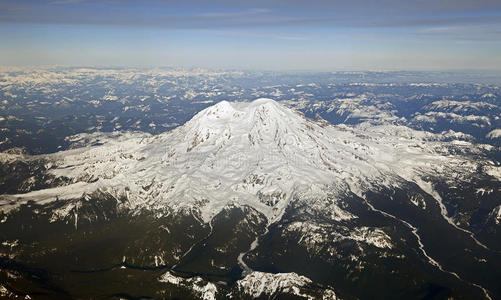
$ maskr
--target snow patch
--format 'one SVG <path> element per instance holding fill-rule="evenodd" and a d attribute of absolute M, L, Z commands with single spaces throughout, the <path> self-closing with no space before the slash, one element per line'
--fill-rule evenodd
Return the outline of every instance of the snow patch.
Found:
<path fill-rule="evenodd" d="M 304 287 L 312 283 L 310 279 L 292 272 L 290 273 L 280 273 L 274 274 L 254 271 L 237 282 L 238 289 L 253 298 L 264 297 L 268 297 L 278 293 L 286 293 L 310 299 L 316 299 L 303 290 Z M 325 289 L 323 292 L 323 299 L 338 299 L 334 292 L 330 289 Z"/>
<path fill-rule="evenodd" d="M 501 224 L 501 205 L 499 205 L 492 210 L 490 214 L 491 215 L 493 216 L 496 224 L 497 225 Z"/>
<path fill-rule="evenodd" d="M 490 139 L 494 139 L 501 138 L 501 129 L 495 129 L 491 131 L 485 136 Z"/>
<path fill-rule="evenodd" d="M 501 166 L 484 166 L 483 170 L 484 170 L 485 173 L 499 180 L 501 180 Z"/>
<path fill-rule="evenodd" d="M 216 285 L 210 282 L 206 282 L 200 277 L 185 278 L 176 276 L 168 271 L 162 275 L 159 279 L 160 282 L 168 283 L 173 284 L 179 286 L 183 286 L 188 288 L 192 290 L 200 299 L 205 300 L 216 300 L 216 295 L 218 291 Z"/>

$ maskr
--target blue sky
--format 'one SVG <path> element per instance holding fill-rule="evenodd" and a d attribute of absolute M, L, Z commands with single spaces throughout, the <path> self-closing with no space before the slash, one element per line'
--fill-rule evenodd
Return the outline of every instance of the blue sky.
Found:
<path fill-rule="evenodd" d="M 320 1 L 274 0 L 261 1 L 199 0 L 195 1 L 153 0 L 134 1 L 126 0 L 26 0 L 10 1 L 0 0 L 0 65 L 54 65 L 119 66 L 160 66 L 284 70 L 452 70 L 456 69 L 501 70 L 501 1 L 483 0 L 472 1 L 458 0 L 421 0 L 407 1 L 385 0 Z"/>

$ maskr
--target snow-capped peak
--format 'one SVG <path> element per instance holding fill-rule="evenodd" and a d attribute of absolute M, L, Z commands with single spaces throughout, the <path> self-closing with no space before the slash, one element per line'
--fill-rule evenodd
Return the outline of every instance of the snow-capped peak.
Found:
<path fill-rule="evenodd" d="M 271 118 L 275 118 L 285 113 L 288 109 L 271 99 L 261 98 L 251 102 L 241 103 L 222 101 L 201 111 L 185 124 L 189 126 L 193 123 L 202 122 L 207 122 L 211 123 L 217 120 L 227 120 L 237 118 L 244 114 L 248 116 L 251 114 L 261 114 L 262 117 L 267 116 Z"/>
<path fill-rule="evenodd" d="M 131 208 L 170 209 L 196 209 L 206 222 L 229 204 L 248 205 L 263 213 L 271 223 L 279 218 L 293 197 L 314 197 L 321 200 L 327 197 L 327 190 L 343 192 L 351 190 L 356 194 L 375 186 L 395 186 L 406 180 L 422 182 L 419 178 L 422 174 L 440 174 L 452 169 L 474 170 L 475 165 L 464 157 L 450 155 L 446 150 L 451 144 L 440 143 L 440 137 L 429 133 L 412 130 L 406 127 L 387 125 L 382 126 L 350 127 L 343 125 L 334 126 L 322 121 L 307 119 L 301 114 L 270 99 L 259 99 L 253 102 L 233 103 L 223 101 L 200 112 L 184 125 L 166 133 L 155 136 L 148 135 L 101 139 L 102 146 L 82 148 L 57 153 L 48 157 L 55 162 L 51 174 L 70 178 L 74 184 L 66 186 L 23 194 L 16 197 L 41 201 L 79 197 L 84 193 L 100 190 L 127 197 Z M 339 216 L 349 216 L 333 206 L 332 211 L 339 211 Z"/>
<path fill-rule="evenodd" d="M 270 99 L 259 99 L 249 103 L 231 103 L 223 101 L 200 112 L 183 126 L 186 131 L 186 139 L 193 141 L 194 148 L 199 143 L 209 141 L 214 142 L 214 138 L 220 138 L 220 134 L 227 136 L 232 134 L 249 140 L 243 144 L 250 142 L 253 145 L 263 142 L 269 142 L 273 139 L 277 140 L 284 137 L 294 125 L 298 125 L 306 121 L 300 114 L 285 107 Z"/>

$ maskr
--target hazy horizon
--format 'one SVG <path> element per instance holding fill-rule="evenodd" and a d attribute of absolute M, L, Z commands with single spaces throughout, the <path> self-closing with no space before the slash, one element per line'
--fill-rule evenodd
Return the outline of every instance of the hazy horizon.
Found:
<path fill-rule="evenodd" d="M 138 3 L 133 1 L 51 0 L 31 0 L 21 2 L 0 0 L 0 66 L 60 65 L 71 66 L 126 66 L 143 67 L 162 66 L 192 68 L 270 70 L 274 71 L 305 70 L 311 71 L 408 70 L 501 70 L 501 3 L 497 1 L 423 1 L 411 3 L 389 0 L 376 3 L 366 0 L 346 2 L 338 1 L 316 1 L 305 3 L 298 1 L 264 1 L 242 2 L 220 0 L 209 3 L 199 0 L 182 2 L 149 0 Z"/>

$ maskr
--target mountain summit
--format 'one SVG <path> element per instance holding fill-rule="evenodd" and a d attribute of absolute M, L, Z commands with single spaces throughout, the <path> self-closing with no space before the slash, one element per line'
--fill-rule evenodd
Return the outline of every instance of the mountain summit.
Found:
<path fill-rule="evenodd" d="M 278 220 L 290 202 L 296 198 L 313 197 L 324 200 L 328 194 L 344 194 L 350 192 L 360 195 L 368 189 L 399 186 L 403 182 L 412 181 L 433 195 L 432 187 L 421 178 L 431 175 L 446 174 L 460 170 L 462 174 L 472 172 L 478 165 L 464 156 L 450 155 L 451 144 L 442 142 L 438 136 L 397 126 L 351 127 L 344 125 L 331 125 L 324 121 L 308 119 L 304 115 L 270 99 L 259 99 L 252 102 L 232 103 L 223 101 L 201 111 L 185 124 L 169 132 L 155 136 L 126 133 L 115 136 L 97 136 L 79 135 L 74 139 L 93 139 L 103 145 L 79 148 L 46 156 L 51 162 L 50 173 L 57 177 L 68 179 L 69 185 L 17 195 L 21 200 L 52 201 L 56 199 L 73 199 L 98 190 L 127 198 L 127 205 L 132 208 L 160 210 L 167 209 L 196 211 L 206 223 L 227 205 L 250 206 L 265 215 L 270 223 Z M 349 214 L 333 205 L 333 218 L 350 218 Z M 454 145 L 456 153 L 458 149 L 469 145 Z"/>

